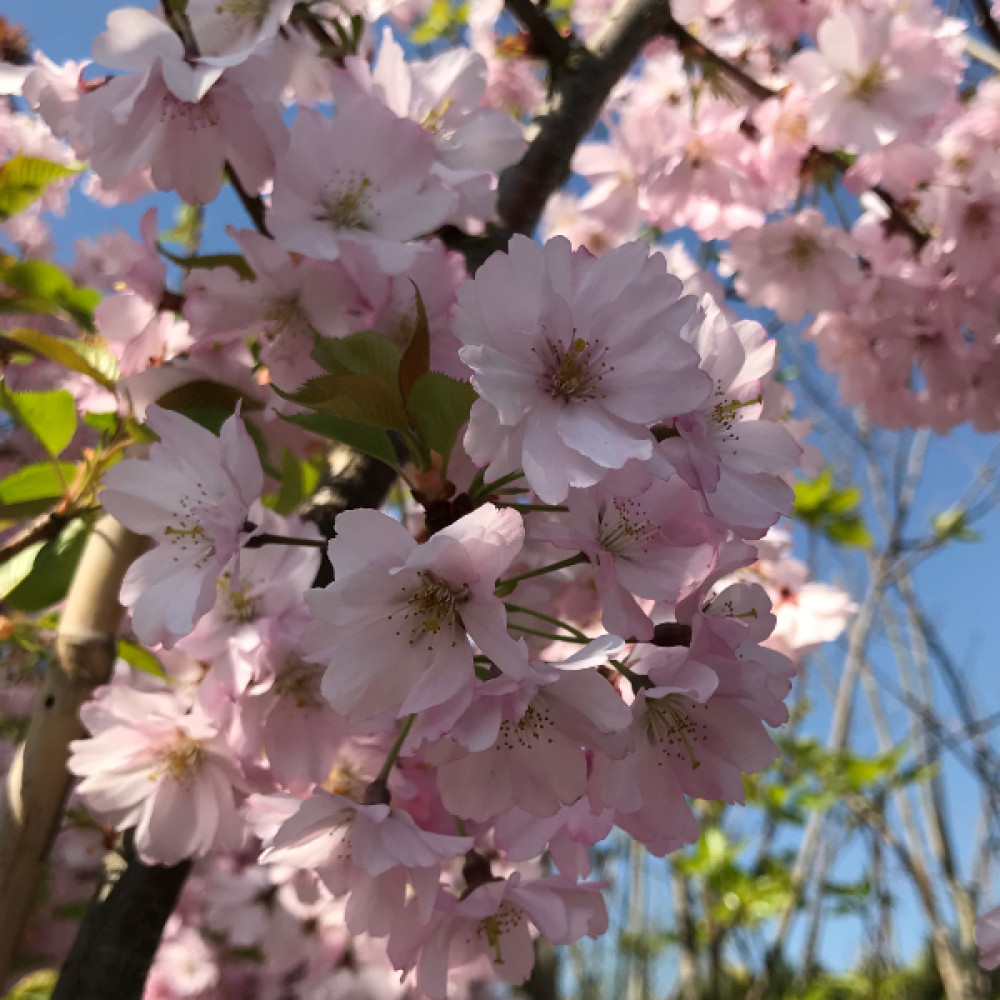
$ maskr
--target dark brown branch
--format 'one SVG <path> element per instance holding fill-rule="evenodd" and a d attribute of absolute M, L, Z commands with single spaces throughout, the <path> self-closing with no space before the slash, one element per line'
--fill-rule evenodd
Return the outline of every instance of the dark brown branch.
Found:
<path fill-rule="evenodd" d="M 530 38 L 531 46 L 528 54 L 538 56 L 546 60 L 549 66 L 552 79 L 556 77 L 567 62 L 574 47 L 572 40 L 563 35 L 546 15 L 541 7 L 532 0 L 505 0 L 505 6 L 514 16 Z"/>
<path fill-rule="evenodd" d="M 173 867 L 143 864 L 128 847 L 120 855 L 111 855 L 112 868 L 87 911 L 52 998 L 58 1000 L 140 1000 L 148 972 L 160 940 L 164 926 L 178 898 L 190 868 L 189 861 Z M 336 514 L 351 507 L 380 507 L 397 476 L 394 471 L 378 461 L 345 448 L 337 450 L 350 456 L 334 470 L 304 516 L 317 524 L 325 537 L 331 537 Z M 316 581 L 320 587 L 333 578 L 330 572 L 329 579 Z"/>
<path fill-rule="evenodd" d="M 743 70 L 708 47 L 689 32 L 686 28 L 671 18 L 663 33 L 674 40 L 683 55 L 711 67 L 719 73 L 729 78 L 750 95 L 761 101 L 777 96 L 778 92 L 758 82 Z"/>
<path fill-rule="evenodd" d="M 1000 53 L 1000 25 L 993 16 L 989 0 L 972 0 L 976 12 L 975 21 L 976 25 L 980 27 L 989 40 L 990 44 Z"/>
<path fill-rule="evenodd" d="M 590 47 L 574 47 L 558 78 L 553 81 L 553 94 L 539 123 L 539 131 L 522 160 L 501 174 L 498 195 L 498 213 L 506 232 L 492 233 L 492 249 L 503 249 L 508 236 L 515 233 L 532 234 L 551 195 L 567 181 L 574 152 L 595 123 L 614 85 L 626 74 L 648 42 L 664 32 L 672 21 L 666 0 L 622 0 Z"/>
<path fill-rule="evenodd" d="M 261 235 L 271 238 L 271 234 L 267 228 L 265 218 L 265 205 L 260 195 L 252 195 L 247 192 L 232 165 L 228 161 L 225 166 L 225 175 L 257 230 Z"/>
<path fill-rule="evenodd" d="M 159 945 L 164 927 L 177 901 L 191 867 L 190 860 L 174 866 L 146 865 L 136 857 L 131 847 L 131 837 L 126 837 L 126 846 L 106 858 L 105 872 L 92 904 L 85 914 L 50 1000 L 141 1000 L 148 972 Z"/>
<path fill-rule="evenodd" d="M 65 525 L 69 523 L 77 515 L 51 511 L 38 517 L 24 528 L 5 542 L 0 547 L 0 565 L 8 561 L 35 543 L 56 537 Z"/>

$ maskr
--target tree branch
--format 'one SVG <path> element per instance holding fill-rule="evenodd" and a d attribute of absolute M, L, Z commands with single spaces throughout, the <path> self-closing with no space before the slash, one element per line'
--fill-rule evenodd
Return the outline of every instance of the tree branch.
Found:
<path fill-rule="evenodd" d="M 541 7 L 532 0 L 505 0 L 505 7 L 511 12 L 527 33 L 531 41 L 531 48 L 528 54 L 537 55 L 545 59 L 550 69 L 550 75 L 553 81 L 565 65 L 574 47 L 572 40 L 563 35 L 548 18 Z"/>
<path fill-rule="evenodd" d="M 664 32 L 672 21 L 667 0 L 621 0 L 590 47 L 574 47 L 557 79 L 553 80 L 553 93 L 538 123 L 538 132 L 521 161 L 501 174 L 498 195 L 498 213 L 505 231 L 493 234 L 490 250 L 502 249 L 510 235 L 516 233 L 532 235 L 548 199 L 569 177 L 572 157 L 583 138 L 594 125 L 613 87 L 627 72 L 648 42 Z"/>
<path fill-rule="evenodd" d="M 232 165 L 228 161 L 225 165 L 225 175 L 254 225 L 258 233 L 269 238 L 272 236 L 267 228 L 265 220 L 265 205 L 260 195 L 250 195 L 244 187 Z"/>
<path fill-rule="evenodd" d="M 976 13 L 975 22 L 983 31 L 994 48 L 1000 51 L 1000 26 L 993 17 L 989 0 L 972 0 Z"/>
<path fill-rule="evenodd" d="M 87 542 L 72 583 L 60 621 L 53 657 L 36 700 L 27 736 L 11 766 L 0 804 L 0 984 L 6 979 L 38 891 L 49 849 L 59 827 L 69 783 L 66 767 L 69 741 L 86 735 L 78 717 L 79 708 L 97 686 L 108 681 L 116 656 L 116 635 L 122 612 L 117 598 L 125 572 L 144 547 L 146 541 L 129 532 L 108 516 L 97 523 Z"/>
<path fill-rule="evenodd" d="M 176 866 L 146 865 L 135 856 L 127 835 L 123 852 L 111 855 L 111 871 L 107 873 L 85 916 L 73 946 L 60 975 L 52 1000 L 139 1000 L 165 924 L 175 904 L 190 869 L 189 861 Z M 381 462 L 343 447 L 335 449 L 336 456 L 325 484 L 304 516 L 316 523 L 327 538 L 331 536 L 336 515 L 347 508 L 363 506 L 380 507 L 396 478 L 395 472 Z M 324 570 L 328 575 L 316 581 L 319 587 L 333 578 L 324 554 Z M 110 601 L 114 602 L 120 582 L 118 578 Z M 0 937 L 7 926 L 0 920 Z M 6 914 L 0 898 L 0 913 Z"/>

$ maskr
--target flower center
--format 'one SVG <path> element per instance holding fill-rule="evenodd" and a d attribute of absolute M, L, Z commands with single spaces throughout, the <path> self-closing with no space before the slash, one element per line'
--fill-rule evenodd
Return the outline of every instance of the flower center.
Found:
<path fill-rule="evenodd" d="M 345 188 L 338 188 L 328 191 L 322 199 L 322 212 L 318 218 L 323 221 L 327 221 L 337 229 L 369 230 L 371 226 L 371 217 L 373 213 L 371 198 L 371 182 L 367 176 L 363 176 L 358 180 L 354 181 Z"/>
<path fill-rule="evenodd" d="M 320 693 L 323 668 L 315 664 L 307 663 L 293 656 L 285 662 L 275 677 L 273 689 L 280 697 L 294 701 L 298 708 L 315 708 L 325 703 Z"/>
<path fill-rule="evenodd" d="M 436 106 L 429 109 L 420 120 L 419 124 L 426 131 L 432 135 L 437 135 L 442 129 L 444 122 L 444 117 L 453 103 L 453 99 L 447 96 Z"/>
<path fill-rule="evenodd" d="M 493 963 L 499 965 L 504 964 L 501 947 L 503 935 L 507 934 L 513 931 L 523 923 L 525 918 L 522 910 L 505 900 L 496 913 L 481 920 L 478 929 L 480 936 L 484 936 L 489 946 L 493 951 Z"/>
<path fill-rule="evenodd" d="M 799 270 L 804 271 L 812 265 L 820 249 L 819 243 L 813 235 L 806 233 L 796 233 L 791 239 L 786 256 Z"/>
<path fill-rule="evenodd" d="M 648 552 L 648 544 L 655 536 L 659 529 L 646 515 L 645 510 L 639 502 L 631 498 L 623 497 L 614 497 L 605 507 L 601 515 L 600 526 L 597 541 L 612 554 L 622 553 L 634 545 L 642 546 L 643 552 Z"/>
<path fill-rule="evenodd" d="M 606 371 L 614 371 L 600 357 L 607 352 L 607 347 L 601 348 L 599 338 L 592 343 L 577 336 L 567 350 L 561 341 L 548 344 L 549 356 L 545 361 L 544 377 L 536 380 L 554 399 L 558 399 L 567 404 L 572 400 L 591 399 L 598 397 L 600 384 Z"/>
<path fill-rule="evenodd" d="M 227 14 L 238 20 L 248 20 L 256 29 L 261 27 L 269 11 L 271 0 L 223 0 L 215 7 L 215 12 L 219 15 Z"/>
<path fill-rule="evenodd" d="M 298 294 L 290 294 L 270 301 L 264 318 L 266 324 L 262 331 L 262 335 L 269 343 L 273 343 L 280 335 L 286 332 L 291 328 L 299 329 L 307 325 L 306 317 L 303 312 Z"/>
<path fill-rule="evenodd" d="M 193 499 L 186 494 L 179 501 L 179 510 L 174 512 L 173 520 L 162 529 L 164 541 L 171 546 L 174 562 L 189 562 L 194 555 L 193 567 L 202 569 L 215 554 L 215 542 L 208 534 L 202 521 L 203 503 L 209 495 L 200 482 L 194 485 L 199 492 L 199 498 Z"/>
<path fill-rule="evenodd" d="M 406 598 L 407 609 L 403 617 L 408 620 L 413 631 L 408 641 L 412 646 L 424 634 L 435 636 L 443 630 L 450 633 L 456 625 L 461 625 L 459 609 L 469 598 L 468 588 L 464 586 L 457 588 L 429 572 L 421 570 L 418 574 L 420 584 L 416 590 L 409 592 Z M 396 635 L 403 634 L 401 629 Z"/>
<path fill-rule="evenodd" d="M 219 579 L 217 584 L 220 597 L 224 603 L 224 617 L 226 621 L 239 624 L 245 624 L 256 620 L 260 617 L 260 613 L 257 600 L 251 593 L 251 585 L 247 584 L 241 588 L 233 586 L 233 578 L 231 573 L 227 571 Z"/>
<path fill-rule="evenodd" d="M 877 62 L 872 64 L 859 76 L 851 77 L 851 96 L 862 103 L 869 104 L 884 90 L 885 80 L 885 71 L 882 65 Z"/>
<path fill-rule="evenodd" d="M 178 728 L 174 741 L 158 751 L 156 757 L 159 767 L 148 776 L 151 781 L 165 775 L 175 781 L 189 785 L 194 779 L 194 774 L 200 767 L 205 755 L 201 741 L 195 740 Z"/>
<path fill-rule="evenodd" d="M 707 708 L 677 694 L 671 694 L 660 698 L 646 700 L 645 735 L 650 744 L 656 746 L 666 756 L 675 756 L 680 759 L 687 759 L 693 769 L 697 769 L 701 764 L 695 755 L 692 743 L 704 738 L 708 726 L 694 720 L 691 713 L 697 708 Z"/>
<path fill-rule="evenodd" d="M 500 749 L 511 751 L 516 749 L 531 750 L 552 742 L 552 737 L 546 735 L 546 731 L 554 726 L 551 717 L 544 705 L 534 703 L 529 706 L 519 721 L 513 722 L 505 719 L 501 724 L 495 746 Z"/>

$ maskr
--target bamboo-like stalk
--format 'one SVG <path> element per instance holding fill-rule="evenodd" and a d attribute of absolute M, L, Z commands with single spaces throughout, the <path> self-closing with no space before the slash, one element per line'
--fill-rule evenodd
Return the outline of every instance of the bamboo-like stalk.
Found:
<path fill-rule="evenodd" d="M 40 885 L 46 859 L 60 823 L 70 781 L 66 768 L 69 742 L 86 735 L 79 720 L 79 708 L 95 688 L 109 680 L 116 656 L 116 637 L 122 614 L 117 598 L 125 572 L 142 551 L 146 542 L 106 516 L 97 522 L 87 542 L 67 596 L 55 642 L 55 651 L 35 703 L 28 732 L 6 779 L 0 803 L 0 985 L 7 979 Z"/>

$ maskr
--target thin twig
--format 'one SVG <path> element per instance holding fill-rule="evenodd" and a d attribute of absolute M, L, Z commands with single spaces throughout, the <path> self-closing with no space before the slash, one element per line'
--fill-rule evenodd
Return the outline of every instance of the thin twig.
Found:
<path fill-rule="evenodd" d="M 545 59 L 550 69 L 550 75 L 553 81 L 566 64 L 574 46 L 573 41 L 561 33 L 534 0 L 505 0 L 505 6 L 514 16 L 531 39 L 531 49 L 528 55 L 536 55 Z"/>
<path fill-rule="evenodd" d="M 262 198 L 258 195 L 250 195 L 244 187 L 231 163 L 227 162 L 225 166 L 225 175 L 257 230 L 262 235 L 272 239 L 272 235 L 268 230 L 265 219 L 265 206 Z"/>

